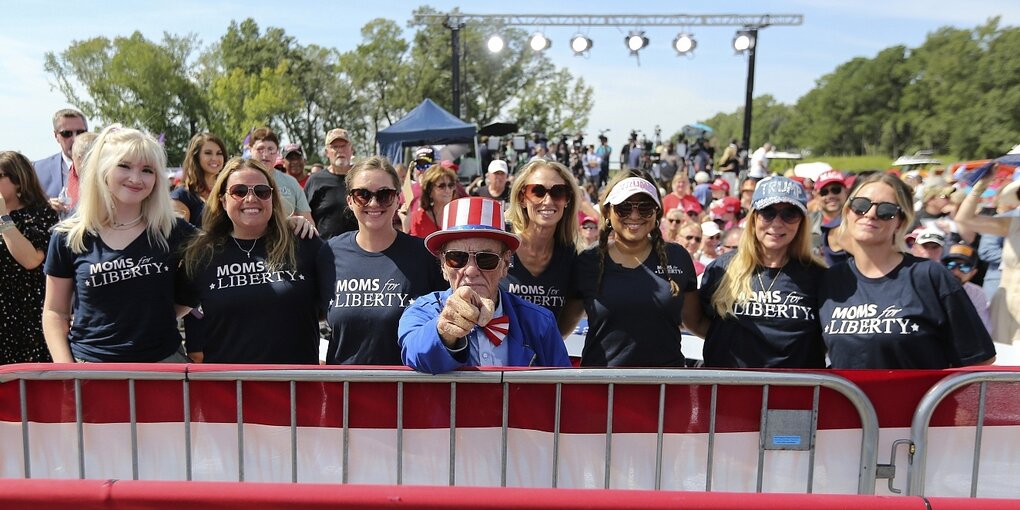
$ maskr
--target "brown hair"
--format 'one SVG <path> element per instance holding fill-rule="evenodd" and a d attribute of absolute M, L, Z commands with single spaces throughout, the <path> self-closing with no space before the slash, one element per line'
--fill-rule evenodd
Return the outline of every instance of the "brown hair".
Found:
<path fill-rule="evenodd" d="M 435 164 L 428 168 L 423 174 L 421 180 L 421 196 L 420 200 L 421 208 L 427 211 L 431 211 L 434 205 L 431 194 L 436 184 L 444 177 L 449 178 L 455 185 L 457 181 L 457 174 L 451 169 L 443 168 L 440 164 Z"/>
<path fill-rule="evenodd" d="M 31 162 L 21 153 L 14 151 L 2 151 L 0 155 L 0 169 L 17 188 L 19 200 L 23 208 L 35 208 L 48 206 L 48 199 L 40 184 L 36 173 Z"/>
<path fill-rule="evenodd" d="M 204 176 L 204 171 L 201 167 L 200 162 L 200 154 L 203 147 L 207 142 L 215 143 L 223 153 L 224 160 L 226 161 L 228 152 L 224 143 L 219 137 L 210 133 L 201 133 L 194 136 L 189 143 L 185 155 L 183 163 L 184 184 L 185 188 L 192 192 L 200 195 L 210 191 L 206 186 L 206 182 Z"/>

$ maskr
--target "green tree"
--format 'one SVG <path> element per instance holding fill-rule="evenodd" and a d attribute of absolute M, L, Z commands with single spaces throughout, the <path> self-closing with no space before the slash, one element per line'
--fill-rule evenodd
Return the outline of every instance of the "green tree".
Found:
<path fill-rule="evenodd" d="M 594 104 L 592 89 L 585 85 L 583 78 L 574 79 L 567 69 L 561 69 L 542 82 L 534 82 L 524 89 L 518 102 L 510 111 L 511 118 L 517 119 L 518 126 L 525 132 L 542 132 L 550 136 L 583 132 L 587 127 L 589 115 Z M 556 104 L 559 108 L 549 108 Z"/>

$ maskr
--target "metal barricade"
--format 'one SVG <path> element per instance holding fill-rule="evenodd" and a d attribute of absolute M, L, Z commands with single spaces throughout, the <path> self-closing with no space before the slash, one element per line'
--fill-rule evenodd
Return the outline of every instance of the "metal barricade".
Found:
<path fill-rule="evenodd" d="M 926 494 L 925 482 L 927 474 L 927 462 L 930 448 L 929 441 L 930 425 L 937 408 L 950 395 L 973 384 L 979 384 L 979 392 L 974 430 L 974 447 L 971 460 L 969 497 L 974 498 L 978 496 L 979 467 L 981 463 L 983 438 L 986 414 L 986 401 L 988 394 L 988 383 L 1020 383 L 1020 372 L 982 372 L 961 373 L 949 376 L 937 383 L 928 390 L 917 407 L 912 420 L 907 482 L 908 486 L 908 495 L 922 496 Z"/>
<path fill-rule="evenodd" d="M 669 369 L 556 369 L 471 372 L 467 371 L 435 376 L 399 370 L 373 369 L 328 370 L 324 369 L 282 369 L 162 372 L 103 370 L 59 370 L 0 374 L 0 385 L 18 381 L 25 478 L 32 478 L 26 380 L 74 381 L 75 428 L 77 432 L 77 476 L 85 479 L 87 455 L 83 434 L 82 381 L 99 380 L 128 381 L 132 479 L 139 479 L 139 455 L 136 412 L 135 381 L 179 381 L 182 386 L 186 480 L 192 480 L 191 384 L 204 381 L 234 382 L 236 386 L 237 423 L 237 481 L 245 481 L 244 460 L 245 445 L 244 386 L 246 382 L 281 382 L 289 384 L 290 473 L 292 482 L 298 482 L 298 429 L 296 384 L 306 382 L 343 384 L 342 419 L 342 483 L 349 483 L 351 441 L 349 385 L 353 383 L 392 383 L 396 385 L 396 484 L 404 484 L 404 384 L 441 384 L 449 386 L 449 486 L 457 485 L 455 461 L 457 453 L 457 385 L 471 384 L 502 385 L 502 425 L 500 451 L 500 486 L 507 486 L 507 476 L 510 385 L 550 385 L 555 387 L 554 429 L 552 433 L 551 487 L 557 487 L 560 457 L 562 394 L 564 385 L 606 385 L 607 398 L 603 488 L 611 488 L 614 403 L 614 387 L 621 385 L 658 386 L 658 408 L 654 476 L 654 489 L 660 489 L 662 484 L 664 424 L 667 386 L 705 386 L 711 388 L 705 490 L 711 492 L 716 438 L 717 393 L 720 386 L 760 387 L 762 392 L 755 492 L 762 492 L 762 479 L 765 468 L 766 426 L 770 420 L 782 421 L 783 417 L 769 407 L 769 387 L 800 387 L 814 390 L 806 435 L 809 456 L 806 492 L 813 493 L 815 439 L 818 423 L 819 393 L 822 387 L 834 391 L 846 399 L 858 413 L 861 429 L 861 443 L 857 469 L 857 494 L 873 494 L 875 486 L 878 421 L 874 408 L 863 392 L 850 381 L 837 376 L 808 373 Z"/>

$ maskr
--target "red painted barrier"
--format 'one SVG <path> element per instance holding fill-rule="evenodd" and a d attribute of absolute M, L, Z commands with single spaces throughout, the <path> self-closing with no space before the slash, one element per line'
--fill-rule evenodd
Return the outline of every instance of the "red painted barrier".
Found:
<path fill-rule="evenodd" d="M 63 510 L 72 506 L 75 510 L 113 509 L 124 510 L 195 508 L 214 509 L 272 510 L 354 508 L 374 509 L 395 508 L 431 510 L 450 509 L 520 509 L 524 510 L 585 508 L 599 510 L 618 510 L 622 508 L 662 509 L 695 508 L 706 510 L 744 510 L 750 508 L 765 510 L 818 509 L 923 510 L 927 508 L 922 497 L 902 497 L 786 494 L 703 493 L 693 492 L 548 489 L 388 486 L 352 485 L 186 482 L 13 480 L 0 482 L 0 508 L 30 508 L 34 510 Z M 932 510 L 955 509 L 1002 508 L 1006 506 L 983 506 L 982 502 L 998 500 L 953 500 L 943 499 L 946 506 L 932 506 Z"/>

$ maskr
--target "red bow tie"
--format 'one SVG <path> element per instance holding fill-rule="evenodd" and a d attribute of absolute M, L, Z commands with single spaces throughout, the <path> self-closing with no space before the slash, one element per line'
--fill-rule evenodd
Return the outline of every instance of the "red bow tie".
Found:
<path fill-rule="evenodd" d="M 484 326 L 483 325 L 482 330 L 492 343 L 494 346 L 499 346 L 507 335 L 509 328 L 509 321 L 508 316 L 504 315 L 493 319 Z"/>

